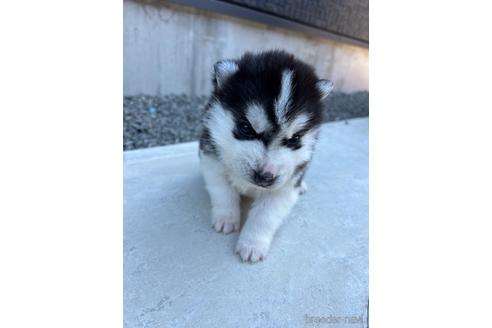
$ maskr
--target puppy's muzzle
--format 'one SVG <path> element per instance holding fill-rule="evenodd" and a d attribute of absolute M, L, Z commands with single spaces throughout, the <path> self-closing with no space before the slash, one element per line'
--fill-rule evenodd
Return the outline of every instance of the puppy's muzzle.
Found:
<path fill-rule="evenodd" d="M 272 174 L 273 173 L 267 171 L 265 172 L 260 172 L 256 171 L 254 172 L 254 176 L 253 178 L 256 185 L 263 187 L 268 187 L 272 185 L 275 181 L 278 178 Z"/>

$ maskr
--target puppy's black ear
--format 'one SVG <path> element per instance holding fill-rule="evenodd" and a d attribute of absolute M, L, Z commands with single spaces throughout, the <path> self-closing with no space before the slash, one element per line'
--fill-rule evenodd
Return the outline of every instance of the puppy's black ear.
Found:
<path fill-rule="evenodd" d="M 234 73 L 238 71 L 239 68 L 236 62 L 232 60 L 224 60 L 217 62 L 214 66 L 215 75 L 215 79 L 218 87 L 221 87 L 227 78 L 234 74 Z"/>
<path fill-rule="evenodd" d="M 316 84 L 317 87 L 320 92 L 322 97 L 320 98 L 322 99 L 326 98 L 331 92 L 333 90 L 334 86 L 333 82 L 329 80 L 324 79 L 320 79 Z"/>

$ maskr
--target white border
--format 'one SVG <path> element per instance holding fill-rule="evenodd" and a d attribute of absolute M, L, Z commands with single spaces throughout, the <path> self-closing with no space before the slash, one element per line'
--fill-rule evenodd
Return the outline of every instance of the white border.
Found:
<path fill-rule="evenodd" d="M 491 87 L 490 78 L 492 53 L 489 40 L 492 29 L 490 17 L 491 9 L 487 2 L 438 1 L 386 2 L 371 1 L 370 34 L 370 327 L 487 327 L 491 325 L 489 317 L 492 273 L 490 250 L 492 184 Z"/>
<path fill-rule="evenodd" d="M 122 2 L 88 1 L 8 1 L 0 3 L 0 143 L 0 186 L 2 196 L 0 202 L 0 247 L 2 268 L 0 272 L 0 327 L 122 327 L 122 131 Z"/>

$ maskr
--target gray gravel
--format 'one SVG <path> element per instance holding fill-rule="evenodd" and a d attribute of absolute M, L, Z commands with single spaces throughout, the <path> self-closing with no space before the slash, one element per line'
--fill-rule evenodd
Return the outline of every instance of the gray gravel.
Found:
<path fill-rule="evenodd" d="M 167 95 L 162 97 L 150 96 L 138 96 L 124 97 L 124 136 L 124 150 L 129 150 L 197 140 L 200 132 L 200 121 L 203 110 L 208 100 L 208 96 Z M 325 100 L 326 106 L 325 121 L 335 121 L 358 117 L 365 117 L 369 115 L 369 92 L 360 92 L 348 94 L 334 92 Z"/>

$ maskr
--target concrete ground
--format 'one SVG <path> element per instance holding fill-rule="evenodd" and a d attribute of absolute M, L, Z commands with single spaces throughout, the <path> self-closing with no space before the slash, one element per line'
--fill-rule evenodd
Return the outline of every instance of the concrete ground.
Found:
<path fill-rule="evenodd" d="M 221 235 L 215 232 L 210 225 L 210 203 L 199 172 L 197 142 L 124 152 L 124 327 L 300 327 L 318 326 L 339 327 L 366 327 L 368 303 L 368 118 L 362 118 L 325 124 L 312 164 L 306 176 L 309 191 L 302 196 L 291 214 L 277 234 L 267 259 L 257 264 L 243 263 L 233 251 L 238 234 Z"/>

